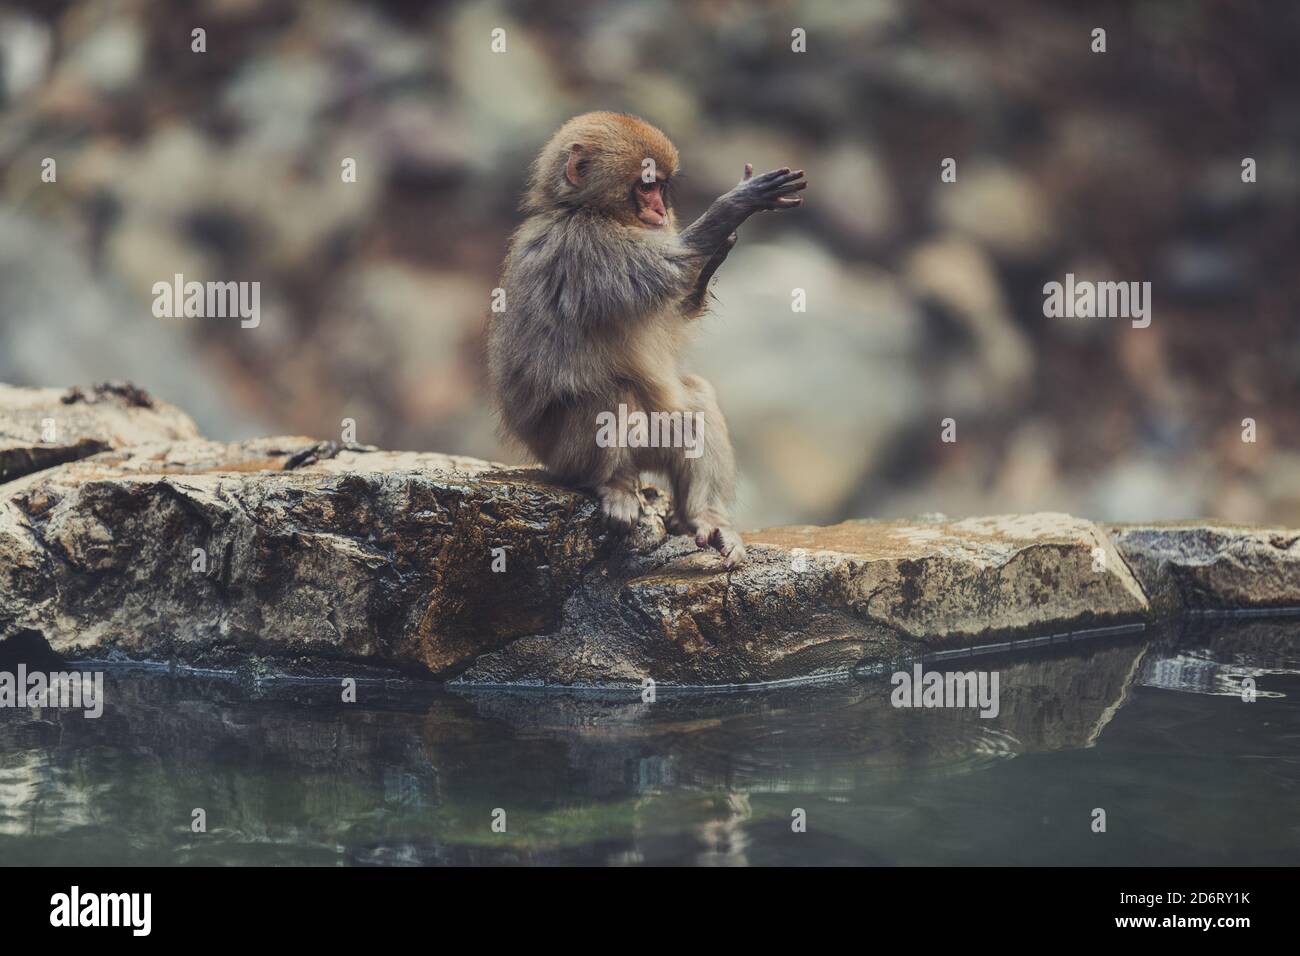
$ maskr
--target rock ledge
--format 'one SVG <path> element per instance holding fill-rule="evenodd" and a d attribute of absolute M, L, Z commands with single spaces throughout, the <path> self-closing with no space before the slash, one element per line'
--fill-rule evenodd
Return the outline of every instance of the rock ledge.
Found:
<path fill-rule="evenodd" d="M 655 682 L 688 685 L 744 684 L 815 676 L 1009 639 L 1139 623 L 1189 607 L 1300 607 L 1300 532 L 1205 525 L 1104 527 L 1060 513 L 775 528 L 747 534 L 751 561 L 731 574 L 689 540 L 664 533 L 665 499 L 649 488 L 642 526 L 626 541 L 609 537 L 589 496 L 552 484 L 540 472 L 447 455 L 391 452 L 288 436 L 225 445 L 196 438 L 191 424 L 167 405 L 162 436 L 114 428 L 122 409 L 112 400 L 101 428 L 83 420 L 81 433 L 113 446 L 73 462 L 28 455 L 41 468 L 0 484 L 0 639 L 37 634 L 56 652 L 73 659 L 148 659 L 296 674 L 390 673 L 484 683 L 597 684 Z"/>

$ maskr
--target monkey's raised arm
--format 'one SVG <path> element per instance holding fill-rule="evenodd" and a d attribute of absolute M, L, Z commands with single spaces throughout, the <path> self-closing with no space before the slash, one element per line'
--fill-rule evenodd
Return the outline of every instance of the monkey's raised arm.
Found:
<path fill-rule="evenodd" d="M 791 195 L 807 187 L 803 170 L 795 170 L 785 167 L 752 178 L 752 167 L 747 164 L 745 178 L 735 187 L 713 202 L 707 211 L 679 235 L 681 243 L 692 256 L 702 260 L 711 258 L 730 234 L 736 230 L 748 217 L 759 211 L 795 208 L 802 204 L 802 198 Z"/>
<path fill-rule="evenodd" d="M 718 269 L 736 243 L 737 235 L 733 232 L 719 246 L 701 268 L 694 285 L 683 302 L 683 313 L 687 319 L 694 319 L 703 313 L 705 300 L 710 282 Z"/>

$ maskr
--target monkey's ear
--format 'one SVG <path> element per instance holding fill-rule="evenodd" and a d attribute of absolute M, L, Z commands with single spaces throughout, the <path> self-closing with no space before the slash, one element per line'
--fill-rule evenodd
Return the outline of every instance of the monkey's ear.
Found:
<path fill-rule="evenodd" d="M 574 142 L 571 146 L 565 169 L 565 177 L 573 186 L 580 186 L 584 180 L 583 157 L 583 145 Z"/>

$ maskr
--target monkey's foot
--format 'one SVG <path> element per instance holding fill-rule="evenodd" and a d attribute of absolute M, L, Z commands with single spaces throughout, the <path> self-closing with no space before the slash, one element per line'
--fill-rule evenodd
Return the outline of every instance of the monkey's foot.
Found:
<path fill-rule="evenodd" d="M 619 534 L 629 534 L 639 521 L 641 509 L 640 500 L 636 492 L 623 488 L 606 485 L 596 489 L 601 503 L 601 510 L 610 529 Z"/>
<path fill-rule="evenodd" d="M 693 527 L 682 517 L 674 513 L 669 513 L 664 520 L 665 528 L 669 535 L 689 535 L 693 536 L 695 532 Z"/>
<path fill-rule="evenodd" d="M 722 555 L 724 568 L 730 569 L 738 566 L 744 562 L 746 555 L 745 547 L 739 534 L 728 526 L 723 525 L 711 526 L 705 522 L 697 525 L 696 538 L 697 546 L 702 549 L 712 547 Z"/>

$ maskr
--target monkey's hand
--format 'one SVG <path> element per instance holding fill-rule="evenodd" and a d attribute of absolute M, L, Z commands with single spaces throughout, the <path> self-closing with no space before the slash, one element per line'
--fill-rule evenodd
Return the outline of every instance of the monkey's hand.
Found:
<path fill-rule="evenodd" d="M 792 171 L 788 166 L 753 177 L 752 164 L 746 164 L 744 178 L 732 189 L 716 200 L 705 213 L 681 234 L 681 242 L 691 253 L 704 259 L 713 255 L 725 238 L 756 212 L 794 208 L 802 204 L 802 197 L 792 195 L 808 187 L 802 170 Z"/>
<path fill-rule="evenodd" d="M 753 177 L 753 164 L 746 164 L 743 179 L 724 198 L 732 197 L 734 202 L 745 212 L 745 216 L 761 211 L 795 208 L 802 204 L 802 198 L 792 194 L 807 188 L 803 170 L 791 170 L 788 166 Z"/>

